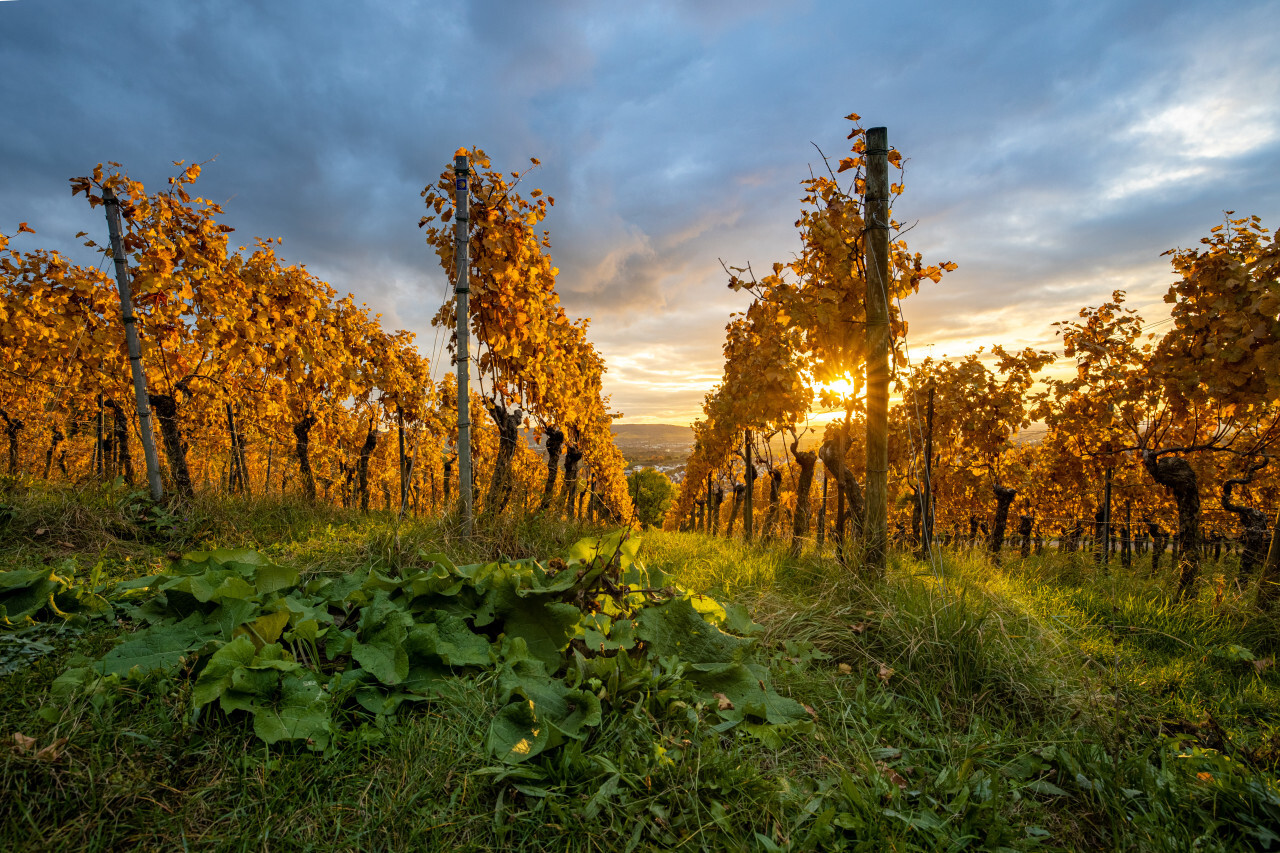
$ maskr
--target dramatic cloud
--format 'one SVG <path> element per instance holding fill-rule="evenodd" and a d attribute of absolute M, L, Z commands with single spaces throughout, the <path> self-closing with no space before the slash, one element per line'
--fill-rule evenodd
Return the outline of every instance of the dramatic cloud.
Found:
<path fill-rule="evenodd" d="M 1229 210 L 1258 215 L 1275 227 L 1280 209 L 1280 6 L 1266 2 L 1091 2 L 1063 4 L 776 2 L 450 2 L 275 0 L 271 3 L 20 0 L 0 5 L 0 62 L 8 119 L 0 139 L 0 230 L 27 220 L 40 233 L 27 241 L 92 261 L 72 235 L 101 229 L 100 215 L 69 195 L 66 179 L 114 159 L 147 184 L 162 184 L 173 160 L 215 160 L 198 183 L 201 194 L 223 203 L 242 243 L 256 235 L 284 237 L 283 253 L 383 313 L 388 324 L 416 331 L 424 352 L 439 352 L 440 336 L 428 323 L 444 293 L 444 278 L 417 228 L 421 187 L 435 179 L 457 145 L 480 145 L 505 169 L 522 168 L 533 155 L 545 164 L 527 180 L 557 198 L 549 220 L 562 297 L 572 313 L 593 316 L 592 337 L 609 362 L 606 389 L 629 420 L 688 421 L 719 374 L 723 325 L 746 298 L 726 290 L 720 260 L 762 268 L 795 252 L 798 183 L 821 158 L 842 153 L 849 110 L 889 127 L 890 139 L 910 160 L 898 217 L 918 224 L 908 239 L 929 258 L 960 263 L 957 273 L 905 303 L 914 354 L 955 355 L 993 344 L 1053 346 L 1052 323 L 1123 288 L 1154 323 L 1170 276 L 1161 251 L 1197 240 Z"/>

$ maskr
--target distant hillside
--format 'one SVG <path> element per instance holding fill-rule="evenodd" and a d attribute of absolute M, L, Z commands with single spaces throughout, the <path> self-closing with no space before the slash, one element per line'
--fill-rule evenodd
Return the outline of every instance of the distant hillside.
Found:
<path fill-rule="evenodd" d="M 611 428 L 619 447 L 631 446 L 659 446 L 688 449 L 692 447 L 694 439 L 692 429 L 687 426 L 664 424 L 614 424 Z"/>
<path fill-rule="evenodd" d="M 690 427 L 667 424 L 616 424 L 611 427 L 618 447 L 630 467 L 654 466 L 672 473 L 678 468 L 682 468 L 693 445 L 693 433 Z"/>

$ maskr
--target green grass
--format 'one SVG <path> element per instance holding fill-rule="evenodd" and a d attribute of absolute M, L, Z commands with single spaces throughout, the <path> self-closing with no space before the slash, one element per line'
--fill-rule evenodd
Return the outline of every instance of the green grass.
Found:
<path fill-rule="evenodd" d="M 670 712 L 655 698 L 610 716 L 586 744 L 547 752 L 531 770 L 501 768 L 483 749 L 496 689 L 484 676 L 459 683 L 451 696 L 380 724 L 353 717 L 340 747 L 328 755 L 263 746 L 241 722 L 191 722 L 189 683 L 154 680 L 111 701 L 53 705 L 49 688 L 71 654 L 104 652 L 118 628 L 50 626 L 25 635 L 53 651 L 24 658 L 0 685 L 0 848 L 19 850 L 776 850 L 1258 850 L 1280 816 L 1280 676 L 1264 662 L 1276 653 L 1277 622 L 1259 616 L 1228 583 L 1219 597 L 1212 569 L 1200 599 L 1180 604 L 1142 571 L 1101 573 L 1090 561 L 1055 554 L 995 569 L 981 554 L 948 554 L 937 569 L 895 556 L 887 580 L 869 585 L 825 556 L 788 557 L 784 547 L 761 547 L 689 534 L 649 532 L 640 558 L 686 585 L 745 605 L 763 628 L 757 656 L 771 667 L 778 689 L 813 708 L 814 731 L 778 742 L 712 729 L 713 718 L 694 706 Z M 158 566 L 166 553 L 216 545 L 253 547 L 308 572 L 411 567 L 424 551 L 443 550 L 459 563 L 497 556 L 553 556 L 585 531 L 572 522 L 504 522 L 465 542 L 449 524 L 267 501 L 205 500 L 144 520 L 120 491 L 11 491 L 0 500 L 14 509 L 0 533 L 0 571 L 53 562 L 86 579 L 92 570 L 122 578 Z M 14 744 L 15 732 L 35 739 L 31 748 Z"/>

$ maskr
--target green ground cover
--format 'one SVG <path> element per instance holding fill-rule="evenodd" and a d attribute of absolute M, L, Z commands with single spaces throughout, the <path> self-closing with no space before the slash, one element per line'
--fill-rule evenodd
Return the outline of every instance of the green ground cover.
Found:
<path fill-rule="evenodd" d="M 982 555 L 948 554 L 935 566 L 898 556 L 885 583 L 866 585 L 833 560 L 689 534 L 646 532 L 637 555 L 656 593 L 591 634 L 552 654 L 546 644 L 515 664 L 510 639 L 532 630 L 499 606 L 488 625 L 436 616 L 453 606 L 440 592 L 469 571 L 476 578 L 459 593 L 473 613 L 497 587 L 558 614 L 580 580 L 534 569 L 558 557 L 574 570 L 573 543 L 608 531 L 546 520 L 490 526 L 468 543 L 445 525 L 275 502 L 218 500 L 160 512 L 123 490 L 29 491 L 11 485 L 0 498 L 0 605 L 17 614 L 34 588 L 50 603 L 0 633 L 0 844 L 4 849 L 453 850 L 1240 850 L 1280 848 L 1280 679 L 1274 666 L 1278 623 L 1257 615 L 1232 586 L 1232 565 L 1213 568 L 1198 600 L 1178 604 L 1141 566 L 1104 572 L 1086 558 L 1056 554 L 995 568 Z M 222 659 L 173 648 L 175 664 L 149 675 L 138 669 L 106 683 L 66 675 L 110 659 L 178 616 L 209 621 L 239 607 L 262 636 L 226 634 Z M 326 703 L 320 729 L 261 726 L 252 702 L 271 704 L 307 680 L 310 664 L 326 680 L 336 667 L 379 673 Z M 175 613 L 123 594 L 119 583 L 159 573 L 173 586 L 164 606 L 179 606 L 198 580 L 217 580 L 224 592 Z M 349 638 L 351 648 L 292 654 L 309 635 L 296 616 L 272 636 L 273 617 L 304 596 L 317 625 Z M 713 639 L 723 660 L 676 645 L 674 603 L 704 617 L 677 625 Z M 549 689 L 564 711 L 541 728 L 517 706 Z M 192 553 L 254 551 L 271 570 L 242 558 L 204 565 Z M 443 686 L 429 697 L 412 696 L 413 672 Z M 468 645 L 450 665 L 441 655 L 445 638 Z M 614 623 L 644 621 L 633 647 Z M 726 614 L 672 586 L 731 604 Z M 526 758 L 510 754 L 525 735 L 534 746 Z M 403 627 L 403 640 L 375 632 L 393 623 Z M 518 736 L 494 743 L 504 720 Z M 731 618 L 737 603 L 759 626 Z M 482 665 L 477 635 L 495 652 Z"/>

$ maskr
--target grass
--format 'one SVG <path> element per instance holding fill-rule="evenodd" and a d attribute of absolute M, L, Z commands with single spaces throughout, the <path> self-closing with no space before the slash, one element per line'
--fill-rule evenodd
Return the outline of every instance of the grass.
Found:
<path fill-rule="evenodd" d="M 328 756 L 263 746 L 243 724 L 191 722 L 189 683 L 155 680 L 111 701 L 50 702 L 50 687 L 71 654 L 103 652 L 120 629 L 51 625 L 21 636 L 39 644 L 0 681 L 0 848 L 18 850 L 962 850 L 1264 850 L 1280 817 L 1280 681 L 1273 666 L 1278 627 L 1211 570 L 1201 598 L 1181 604 L 1140 570 L 1103 572 L 1084 559 L 1055 554 L 994 568 L 982 554 L 948 554 L 936 568 L 897 555 L 885 581 L 868 584 L 830 559 L 692 534 L 649 532 L 640 557 L 686 586 L 743 604 L 763 627 L 757 656 L 772 669 L 778 689 L 813 708 L 813 732 L 778 741 L 716 730 L 696 706 L 672 711 L 654 698 L 609 716 L 588 743 L 551 751 L 534 767 L 498 767 L 483 749 L 496 688 L 484 677 L 458 682 L 451 696 L 390 720 L 351 719 L 341 747 Z M 86 578 L 93 569 L 117 577 L 140 575 L 170 552 L 215 545 L 254 547 L 309 572 L 347 572 L 375 565 L 404 568 L 441 549 L 460 563 L 497 556 L 553 556 L 585 531 L 579 524 L 545 521 L 504 522 L 465 542 L 449 524 L 259 500 L 202 500 L 157 516 L 119 490 L 45 491 L 11 485 L 0 501 L 13 509 L 0 534 L 0 571 L 55 562 Z"/>

